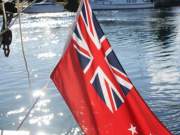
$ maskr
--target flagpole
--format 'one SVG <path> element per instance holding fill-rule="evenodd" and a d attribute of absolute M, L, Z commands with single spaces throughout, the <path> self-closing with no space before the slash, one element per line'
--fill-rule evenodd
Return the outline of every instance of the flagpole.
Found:
<path fill-rule="evenodd" d="M 85 0 L 80 0 L 80 2 L 75 18 L 75 20 L 71 26 L 69 32 L 68 33 L 68 37 L 65 43 L 65 46 L 63 50 L 64 50 L 62 55 L 63 57 L 63 53 L 64 54 L 66 49 L 68 46 L 71 39 L 72 33 L 73 35 L 73 30 L 75 29 L 76 23 L 80 14 L 82 8 L 83 2 Z"/>

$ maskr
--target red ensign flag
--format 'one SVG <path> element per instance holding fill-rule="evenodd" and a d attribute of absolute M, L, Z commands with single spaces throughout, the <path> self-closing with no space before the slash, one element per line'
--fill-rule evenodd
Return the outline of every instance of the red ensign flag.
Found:
<path fill-rule="evenodd" d="M 172 135 L 161 122 L 157 118 L 149 108 L 138 93 L 126 74 L 118 60 L 94 15 L 92 11 L 88 0 L 84 0 L 81 5 L 81 9 L 77 18 L 75 26 L 69 42 L 64 54 L 51 75 L 51 77 L 73 114 L 76 120 L 86 135 Z"/>

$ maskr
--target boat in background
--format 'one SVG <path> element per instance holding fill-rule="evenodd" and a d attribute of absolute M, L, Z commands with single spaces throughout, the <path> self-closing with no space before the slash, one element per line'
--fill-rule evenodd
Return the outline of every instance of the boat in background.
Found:
<path fill-rule="evenodd" d="M 153 0 L 91 0 L 91 5 L 93 10 L 110 10 L 125 9 L 138 9 L 142 8 L 140 9 L 145 8 L 154 8 L 154 4 Z"/>
<path fill-rule="evenodd" d="M 154 4 L 153 0 L 89 0 L 91 1 L 91 5 L 93 10 L 109 10 L 126 9 L 135 9 L 150 8 L 154 8 Z M 50 0 L 44 0 L 44 1 L 37 3 L 36 3 L 31 6 L 27 8 L 22 12 L 27 13 L 48 13 L 63 12 L 65 10 L 63 4 L 61 3 L 57 3 L 56 1 Z"/>
<path fill-rule="evenodd" d="M 51 13 L 62 12 L 64 11 L 64 7 L 61 3 L 57 3 L 54 1 L 48 1 L 47 0 L 37 3 L 34 4 L 24 10 L 23 13 Z"/>

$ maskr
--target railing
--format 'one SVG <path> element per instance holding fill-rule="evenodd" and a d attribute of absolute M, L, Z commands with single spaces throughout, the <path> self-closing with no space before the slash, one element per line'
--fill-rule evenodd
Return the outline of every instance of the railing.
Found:
<path fill-rule="evenodd" d="M 26 131 L 20 131 L 6 130 L 0 130 L 0 135 L 30 135 L 30 132 Z"/>

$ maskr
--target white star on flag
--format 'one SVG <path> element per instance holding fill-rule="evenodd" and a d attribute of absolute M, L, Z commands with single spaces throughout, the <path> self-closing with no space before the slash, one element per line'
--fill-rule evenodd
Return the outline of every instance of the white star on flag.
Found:
<path fill-rule="evenodd" d="M 131 124 L 131 126 L 128 130 L 130 131 L 132 135 L 134 135 L 138 133 L 136 130 L 136 127 Z"/>

